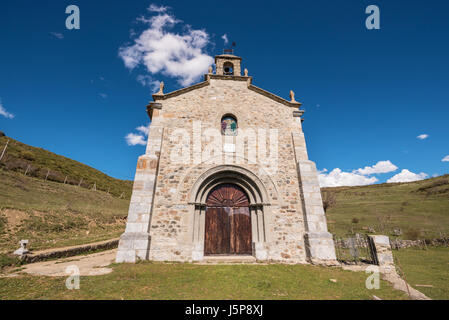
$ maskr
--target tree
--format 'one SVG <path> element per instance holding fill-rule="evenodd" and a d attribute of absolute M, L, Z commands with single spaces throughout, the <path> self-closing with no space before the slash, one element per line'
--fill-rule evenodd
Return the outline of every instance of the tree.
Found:
<path fill-rule="evenodd" d="M 334 192 L 327 191 L 323 191 L 322 193 L 323 207 L 325 212 L 327 212 L 328 209 L 336 205 L 336 196 Z"/>

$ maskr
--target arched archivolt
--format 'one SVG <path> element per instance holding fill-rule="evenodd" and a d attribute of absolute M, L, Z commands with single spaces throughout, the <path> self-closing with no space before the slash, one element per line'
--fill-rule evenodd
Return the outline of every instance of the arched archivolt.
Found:
<path fill-rule="evenodd" d="M 251 204 L 271 205 L 272 200 L 263 182 L 253 173 L 247 169 L 239 166 L 231 165 L 220 165 L 210 169 L 199 176 L 189 192 L 189 203 L 201 204 L 205 203 L 209 191 L 217 185 L 225 183 L 232 183 L 242 187 L 248 195 Z"/>
<path fill-rule="evenodd" d="M 234 165 L 220 165 L 207 170 L 198 177 L 188 193 L 188 204 L 191 206 L 192 236 L 193 249 L 192 254 L 192 259 L 197 260 L 201 260 L 204 255 L 205 229 L 205 219 L 207 212 L 207 198 L 211 191 L 218 186 L 225 184 L 231 184 L 239 187 L 248 195 L 251 227 L 252 253 L 257 259 L 265 259 L 266 255 L 266 249 L 265 245 L 269 240 L 266 229 L 266 225 L 271 223 L 267 219 L 267 213 L 271 212 L 270 207 L 273 205 L 271 196 L 262 180 L 248 169 Z M 272 192 L 274 190 L 270 187 Z"/>

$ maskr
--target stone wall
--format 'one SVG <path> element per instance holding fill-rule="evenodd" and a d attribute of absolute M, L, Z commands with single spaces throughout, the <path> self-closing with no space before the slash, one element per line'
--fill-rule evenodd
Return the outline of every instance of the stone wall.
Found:
<path fill-rule="evenodd" d="M 417 247 L 421 248 L 428 246 L 449 246 L 449 238 L 443 239 L 418 240 L 414 240 L 392 239 L 390 237 L 390 244 L 392 249 L 401 249 Z M 340 238 L 335 241 L 335 246 L 341 248 L 349 248 L 353 246 L 357 248 L 366 248 L 368 245 L 365 236 L 360 234 L 356 234 L 352 242 L 351 238 Z"/>
<path fill-rule="evenodd" d="M 420 248 L 428 246 L 448 246 L 449 244 L 449 238 L 445 238 L 447 239 L 442 239 L 420 240 L 411 240 L 391 239 L 390 242 L 393 249 L 401 249 L 415 247 L 420 247 Z"/>
<path fill-rule="evenodd" d="M 31 252 L 26 254 L 21 257 L 22 261 L 28 263 L 32 263 L 54 259 L 69 257 L 96 251 L 113 249 L 118 247 L 119 239 L 112 239 L 108 240 L 84 245 L 75 246 L 63 248 L 49 249 L 35 252 Z"/>

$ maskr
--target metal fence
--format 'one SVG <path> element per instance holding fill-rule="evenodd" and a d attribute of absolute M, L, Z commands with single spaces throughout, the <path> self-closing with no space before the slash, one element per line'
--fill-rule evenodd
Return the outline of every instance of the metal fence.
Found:
<path fill-rule="evenodd" d="M 357 234 L 352 237 L 346 238 L 342 238 L 334 236 L 335 248 L 338 261 L 345 264 L 377 264 L 377 261 L 375 261 L 375 254 L 373 254 L 374 247 L 368 237 L 369 236 Z"/>

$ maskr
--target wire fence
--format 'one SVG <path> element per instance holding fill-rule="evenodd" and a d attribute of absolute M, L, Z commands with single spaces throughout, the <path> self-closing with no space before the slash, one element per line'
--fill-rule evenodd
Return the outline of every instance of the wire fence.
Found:
<path fill-rule="evenodd" d="M 112 185 L 108 186 L 107 183 L 102 182 L 101 184 L 97 184 L 97 181 L 91 181 L 94 179 L 83 177 L 76 177 L 56 170 L 52 170 L 43 166 L 32 164 L 33 158 L 32 154 L 28 155 L 25 152 L 22 156 L 25 158 L 12 157 L 14 156 L 8 157 L 8 149 L 10 140 L 8 139 L 2 149 L 0 146 L 0 167 L 8 171 L 19 172 L 25 176 L 32 177 L 46 181 L 50 181 L 59 183 L 76 186 L 93 191 L 102 191 L 114 197 L 121 199 L 129 199 L 131 191 L 127 192 L 120 190 L 122 188 Z"/>

